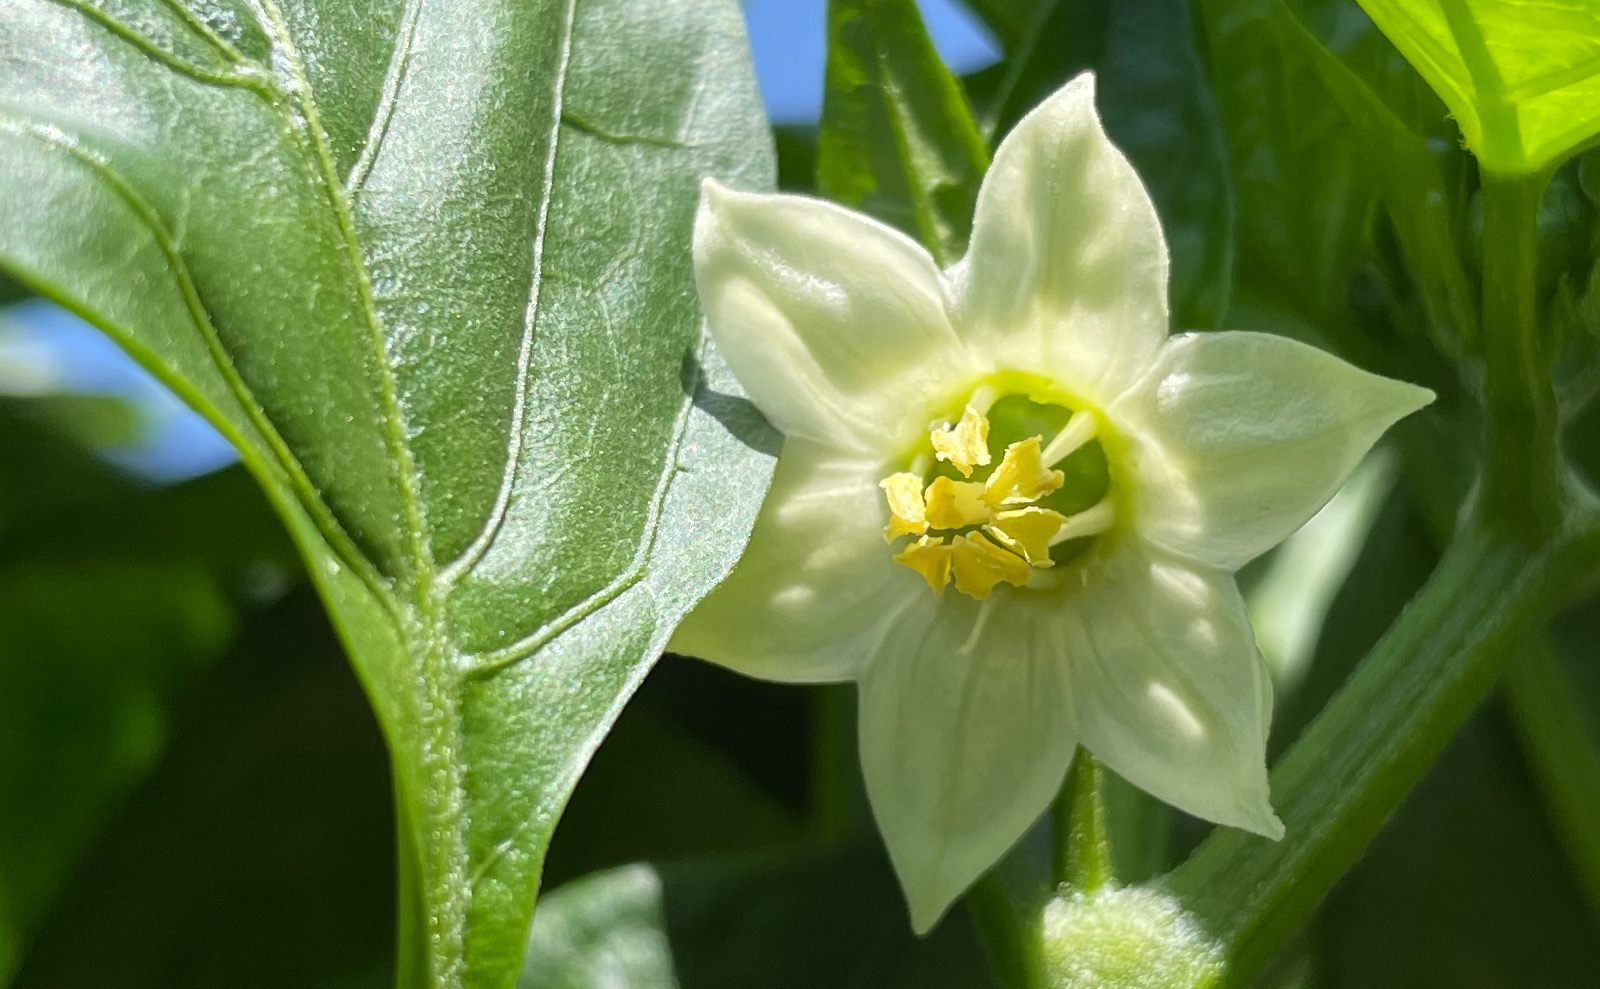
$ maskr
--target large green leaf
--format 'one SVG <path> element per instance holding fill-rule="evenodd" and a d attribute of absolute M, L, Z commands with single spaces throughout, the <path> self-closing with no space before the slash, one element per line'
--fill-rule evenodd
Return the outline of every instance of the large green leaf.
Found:
<path fill-rule="evenodd" d="M 505 986 L 514 978 L 548 835 L 584 762 L 682 614 L 732 564 L 758 505 L 771 464 L 700 407 L 734 421 L 733 385 L 703 341 L 686 246 L 701 175 L 752 188 L 771 184 L 771 154 L 733 0 L 443 0 L 439 3 L 311 0 L 16 0 L 0 8 L 0 186 L 30 190 L 0 214 L 0 266 L 106 329 L 162 374 L 233 439 L 287 521 L 336 620 L 392 744 L 401 829 L 402 984 Z"/>
<path fill-rule="evenodd" d="M 1365 9 L 1450 108 L 1468 144 L 1488 171 L 1519 175 L 1536 171 L 1563 157 L 1600 132 L 1600 9 L 1590 0 L 1360 0 Z"/>
<path fill-rule="evenodd" d="M 817 149 L 817 188 L 823 195 L 895 225 L 926 245 L 942 265 L 955 263 L 966 250 L 979 183 L 988 165 L 988 151 L 959 84 L 942 63 L 924 27 L 914 0 L 830 0 L 828 7 L 828 49 L 823 110 Z"/>

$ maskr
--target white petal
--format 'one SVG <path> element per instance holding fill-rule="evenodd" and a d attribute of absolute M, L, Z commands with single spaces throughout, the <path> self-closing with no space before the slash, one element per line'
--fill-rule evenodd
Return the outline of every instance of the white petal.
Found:
<path fill-rule="evenodd" d="M 1172 337 L 1149 375 L 1115 405 L 1112 416 L 1130 440 L 1128 455 L 1134 525 L 1149 539 L 1173 551 L 1232 571 L 1278 543 L 1318 512 L 1387 428 L 1434 398 L 1427 389 L 1370 374 L 1316 348 L 1265 333 L 1225 332 Z"/>
<path fill-rule="evenodd" d="M 1027 115 L 1001 143 L 979 193 L 969 254 L 951 272 L 960 329 L 974 348 L 994 351 L 1000 364 L 1043 373 L 1099 403 L 1115 397 L 1146 369 L 1167 333 L 1168 253 L 1155 209 L 1134 169 L 1105 135 L 1094 105 L 1094 77 L 1084 72 Z"/>
<path fill-rule="evenodd" d="M 805 440 L 788 439 L 745 552 L 729 576 L 692 611 L 675 632 L 668 649 L 707 659 L 757 678 L 790 682 L 834 682 L 855 679 L 890 618 L 908 599 L 931 595 L 919 574 L 892 562 L 893 549 L 881 536 L 888 512 L 877 480 L 886 472 L 878 463 L 849 459 Z"/>
<path fill-rule="evenodd" d="M 943 278 L 929 254 L 904 235 L 864 216 L 823 201 L 799 196 L 739 193 L 706 181 L 695 228 L 694 255 L 697 286 L 714 341 L 749 397 L 784 434 L 865 452 L 898 453 L 922 431 L 939 406 L 952 401 L 951 388 L 971 379 L 965 352 L 949 325 Z"/>
<path fill-rule="evenodd" d="M 1265 752 L 1271 705 L 1270 683 L 1233 578 L 1227 573 L 1194 565 L 1127 538 L 1091 570 L 1083 590 L 1070 599 L 1076 627 L 1069 650 L 1076 725 L 1084 745 L 1111 768 L 1141 788 L 1195 816 L 1278 839 L 1283 829 L 1270 807 Z"/>
<path fill-rule="evenodd" d="M 1053 616 L 1015 607 L 1017 596 L 1001 587 L 990 600 L 994 608 L 975 637 L 973 632 L 983 605 L 949 591 L 939 600 L 928 594 L 894 621 L 860 683 L 860 755 L 871 804 L 909 903 L 914 929 L 927 932 L 956 898 L 1011 847 L 1046 808 L 1059 789 L 1075 746 L 1061 640 Z"/>

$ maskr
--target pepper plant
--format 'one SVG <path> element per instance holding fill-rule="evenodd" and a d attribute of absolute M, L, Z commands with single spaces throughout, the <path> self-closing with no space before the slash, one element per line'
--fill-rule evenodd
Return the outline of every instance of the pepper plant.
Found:
<path fill-rule="evenodd" d="M 1582 972 L 1600 911 L 1600 722 L 1586 692 L 1600 543 L 1592 398 L 1600 382 L 1600 179 L 1586 150 L 1600 136 L 1600 7 L 1587 0 L 970 0 L 1004 57 L 959 79 L 941 63 L 913 0 L 828 0 L 824 109 L 815 129 L 767 127 L 734 0 L 9 0 L 0 10 L 0 269 L 108 334 L 228 436 L 286 530 L 374 712 L 389 756 L 394 842 L 394 967 L 362 976 L 408 989 L 776 986 L 1176 987 L 1379 983 L 1334 946 L 1362 944 L 1338 910 L 1382 860 L 1380 832 L 1486 697 L 1515 740 L 1521 795 L 1562 863 L 1553 909 L 1583 932 L 1568 944 Z M 810 703 L 802 810 L 781 809 L 663 742 L 629 743 L 650 698 L 624 712 L 667 647 L 775 680 L 861 681 L 859 770 L 850 687 L 774 688 Z M 48 945 L 74 943 L 48 913 L 50 882 L 12 911 L 2 870 L 0 974 L 52 985 Z M 741 824 L 672 845 L 668 818 L 716 778 Z M 713 723 L 738 725 L 774 695 L 693 679 Z M 583 795 L 608 788 L 657 800 L 628 820 L 584 810 Z M 855 554 L 899 584 L 882 598 L 854 596 Z M 899 624 L 865 644 L 850 611 L 891 610 Z M 1073 597 L 1102 551 L 1111 589 Z M 4 554 L 51 554 L 6 522 Z M 169 650 L 215 652 L 224 620 Z M 877 662 L 891 636 L 928 669 Z M 220 546 L 189 498 L 172 511 Z M 1507 985 L 1566 984 L 1514 965 Z M 1056 636 L 1064 663 L 1026 665 Z M 1031 691 L 991 705 L 997 683 Z"/>

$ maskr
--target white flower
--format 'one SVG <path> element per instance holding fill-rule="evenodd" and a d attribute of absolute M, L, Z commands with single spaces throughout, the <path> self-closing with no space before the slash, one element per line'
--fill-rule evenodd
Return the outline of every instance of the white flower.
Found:
<path fill-rule="evenodd" d="M 1369 374 L 1314 348 L 1267 334 L 1228 332 L 1168 336 L 1166 247 L 1154 208 L 1132 167 L 1102 132 L 1088 74 L 1071 82 L 1022 121 L 1000 147 L 978 197 L 969 254 L 944 272 L 918 244 L 872 219 L 808 197 L 738 193 L 707 182 L 693 242 L 698 288 L 715 342 L 750 398 L 787 437 L 772 485 L 743 560 L 679 630 L 672 647 L 760 678 L 794 682 L 858 681 L 860 754 L 869 795 L 919 931 L 923 931 L 1034 822 L 1056 794 L 1078 743 L 1148 792 L 1204 819 L 1278 838 L 1263 759 L 1271 690 L 1232 573 L 1313 516 L 1389 425 L 1432 400 L 1428 390 Z"/>

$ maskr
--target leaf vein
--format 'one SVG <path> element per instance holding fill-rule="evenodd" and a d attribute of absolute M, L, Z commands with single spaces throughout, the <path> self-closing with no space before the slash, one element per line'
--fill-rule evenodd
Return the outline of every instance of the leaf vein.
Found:
<path fill-rule="evenodd" d="M 410 64 L 416 24 L 419 16 L 422 0 L 408 0 L 402 18 L 395 44 L 382 86 L 379 103 L 375 110 L 365 143 L 345 182 L 346 188 L 353 193 L 364 185 L 380 151 L 399 100 L 399 93 Z"/>
<path fill-rule="evenodd" d="M 693 397 L 700 388 L 703 372 L 696 372 L 693 378 L 686 382 L 686 394 L 676 418 L 666 452 L 666 462 L 651 498 L 640 539 L 628 567 L 604 587 L 528 635 L 503 648 L 466 656 L 472 660 L 464 671 L 470 675 L 483 676 L 492 675 L 533 655 L 563 633 L 619 596 L 642 579 L 648 571 L 667 495 L 674 477 L 685 469 L 679 458 L 693 407 Z M 709 336 L 703 332 L 696 353 L 701 367 L 706 354 Z"/>
<path fill-rule="evenodd" d="M 550 208 L 555 193 L 556 163 L 563 112 L 563 101 L 571 57 L 576 0 L 567 0 L 553 89 L 549 144 L 543 171 L 543 190 L 532 248 L 530 288 L 516 364 L 514 389 L 505 460 L 494 502 L 480 530 L 462 553 L 439 572 L 436 581 L 445 592 L 483 558 L 503 527 L 518 476 L 524 432 L 526 427 L 530 367 L 544 276 L 543 267 Z"/>
<path fill-rule="evenodd" d="M 206 85 L 248 89 L 271 101 L 277 93 L 263 73 L 252 70 L 216 71 L 193 63 L 162 47 L 151 38 L 86 0 L 52 0 L 62 6 L 76 10 L 92 22 L 98 24 L 152 60 L 173 71 Z"/>
<path fill-rule="evenodd" d="M 37 125 L 0 117 L 0 127 L 20 136 L 29 137 L 80 162 L 122 199 L 150 232 L 178 288 L 196 331 L 201 335 L 211 359 L 243 410 L 272 452 L 279 468 L 288 475 L 291 489 L 334 554 L 362 580 L 386 609 L 393 611 L 394 605 L 388 586 L 344 530 L 239 373 L 194 284 L 179 247 L 154 208 L 110 163 L 55 127 Z M 217 423 L 227 433 L 235 433 L 230 423 Z M 246 450 L 247 445 L 234 435 L 235 445 Z"/>

